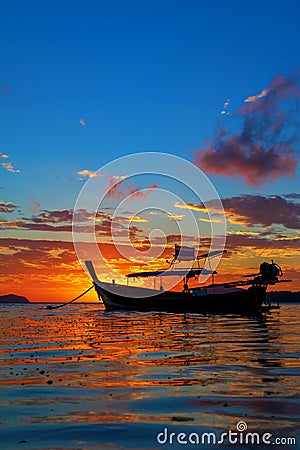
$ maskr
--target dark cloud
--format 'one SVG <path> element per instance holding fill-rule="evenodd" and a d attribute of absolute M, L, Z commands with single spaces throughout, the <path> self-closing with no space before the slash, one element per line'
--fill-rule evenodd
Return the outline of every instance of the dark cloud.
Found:
<path fill-rule="evenodd" d="M 295 238 L 285 239 L 287 238 L 280 239 L 266 238 L 257 236 L 245 235 L 233 234 L 227 236 L 226 243 L 226 248 L 227 250 L 239 252 L 241 248 L 265 249 L 267 250 L 274 249 L 278 250 L 282 249 L 284 250 L 283 257 L 286 257 L 286 251 L 290 249 L 291 254 L 296 252 L 300 247 L 300 239 Z"/>
<path fill-rule="evenodd" d="M 118 238 L 125 237 L 129 236 L 130 239 L 136 239 L 138 234 L 144 232 L 144 230 L 135 226 L 131 226 L 128 228 L 126 224 L 120 222 L 110 218 L 109 219 L 105 219 L 95 226 L 95 231 L 96 229 L 97 236 L 104 236 L 112 239 L 117 237 Z"/>
<path fill-rule="evenodd" d="M 278 224 L 290 229 L 300 229 L 300 204 L 289 201 L 280 196 L 274 196 L 268 197 L 256 195 L 243 195 L 222 200 L 223 206 L 227 214 L 236 215 L 241 218 L 241 221 L 244 221 L 245 225 L 261 225 L 265 227 Z"/>
<path fill-rule="evenodd" d="M 52 225 L 45 223 L 35 223 L 19 220 L 15 220 L 17 221 L 9 222 L 8 221 L 4 222 L 2 221 L 0 224 L 0 229 L 4 230 L 11 229 L 18 229 L 38 231 L 47 231 L 52 232 L 50 231 L 61 232 L 71 232 L 72 230 L 72 226 L 70 225 Z"/>
<path fill-rule="evenodd" d="M 221 199 L 225 213 L 228 219 L 234 223 L 250 227 L 256 225 L 267 227 L 274 225 L 281 225 L 289 229 L 300 229 L 300 204 L 287 199 L 288 196 L 296 200 L 299 194 L 289 194 L 284 196 L 275 195 L 273 196 L 249 195 L 244 195 Z M 213 221 L 215 213 L 218 213 L 218 206 L 214 199 L 203 204 L 179 204 L 174 205 L 183 208 L 187 208 L 200 212 L 208 210 Z"/>
<path fill-rule="evenodd" d="M 76 216 L 76 233 L 90 233 L 96 231 L 98 236 L 105 236 L 112 239 L 114 237 L 126 237 L 129 235 L 129 239 L 136 239 L 137 235 L 144 232 L 144 230 L 133 225 L 127 226 L 130 221 L 130 217 L 116 216 L 114 217 L 110 214 L 99 211 L 95 214 L 83 209 L 77 211 Z M 10 221 L 2 220 L 0 223 L 0 230 L 17 229 L 48 232 L 72 232 L 72 228 L 73 210 L 43 210 L 37 215 L 19 220 Z M 14 205 L 10 203 L 5 205 L 6 211 L 10 205 Z M 94 229 L 94 223 L 95 215 L 98 220 L 95 224 Z M 0 213 L 1 211 L 1 203 L 0 205 Z M 112 226 L 113 228 L 113 236 L 112 233 Z"/>
<path fill-rule="evenodd" d="M 65 223 L 71 224 L 73 219 L 73 210 L 63 210 L 43 210 L 37 215 L 25 219 L 34 223 L 50 223 L 54 224 Z M 76 223 L 80 223 L 89 222 L 95 218 L 100 219 L 112 220 L 112 214 L 106 213 L 99 211 L 97 213 L 88 211 L 82 208 L 77 210 L 75 219 Z M 114 222 L 115 221 L 123 220 L 121 221 L 125 222 L 127 218 L 118 216 L 113 218 Z"/>
<path fill-rule="evenodd" d="M 297 200 L 300 200 L 300 194 L 294 193 L 289 193 L 291 194 L 286 194 L 282 196 L 289 199 Z"/>
<path fill-rule="evenodd" d="M 72 220 L 73 214 L 72 210 L 54 210 L 50 211 L 46 210 L 42 210 L 38 215 L 33 216 L 29 219 L 27 220 L 30 220 L 34 223 L 62 223 L 66 222 L 70 223 Z"/>
<path fill-rule="evenodd" d="M 232 132 L 222 127 L 218 129 L 213 139 L 195 153 L 194 163 L 205 171 L 216 175 L 239 176 L 249 185 L 257 186 L 271 180 L 275 180 L 283 176 L 293 176 L 296 171 L 299 158 L 296 147 L 298 140 L 296 135 L 297 131 L 296 115 L 300 95 L 299 82 L 300 72 L 289 76 L 277 76 L 271 81 L 270 86 L 256 96 L 248 97 L 242 106 L 235 112 L 234 119 L 242 121 L 238 131 Z"/>

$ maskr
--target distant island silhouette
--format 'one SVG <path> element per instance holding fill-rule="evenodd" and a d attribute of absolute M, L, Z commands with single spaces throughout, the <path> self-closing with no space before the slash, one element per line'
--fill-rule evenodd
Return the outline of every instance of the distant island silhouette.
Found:
<path fill-rule="evenodd" d="M 13 294 L 6 294 L 8 295 L 4 295 L 0 296 L 0 303 L 30 303 L 28 299 L 26 297 Z"/>

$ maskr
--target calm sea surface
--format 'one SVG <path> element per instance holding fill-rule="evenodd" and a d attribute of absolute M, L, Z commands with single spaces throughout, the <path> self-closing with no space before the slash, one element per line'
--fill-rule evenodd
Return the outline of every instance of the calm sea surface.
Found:
<path fill-rule="evenodd" d="M 244 439 L 247 432 L 257 433 L 260 439 L 266 433 L 270 433 L 269 441 L 296 437 L 297 445 L 284 445 L 284 440 L 276 447 L 300 449 L 299 422 L 299 400 L 300 332 L 299 317 L 300 305 L 287 304 L 267 315 L 256 317 L 222 316 L 187 314 L 104 312 L 99 304 L 77 304 L 51 311 L 41 304 L 25 305 L 0 305 L 0 400 L 0 445 L 4 450 L 29 449 L 92 449 L 225 448 L 259 448 L 251 443 L 230 444 L 226 436 L 223 444 L 202 445 L 203 433 L 213 433 L 219 441 L 222 432 L 237 432 L 237 422 L 245 422 L 239 427 L 238 439 Z"/>

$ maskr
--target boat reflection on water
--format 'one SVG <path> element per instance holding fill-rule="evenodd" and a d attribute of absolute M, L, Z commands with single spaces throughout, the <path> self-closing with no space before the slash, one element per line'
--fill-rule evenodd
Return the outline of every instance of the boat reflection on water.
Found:
<path fill-rule="evenodd" d="M 280 310 L 258 316 L 138 312 L 122 312 L 101 310 L 93 304 L 77 304 L 58 311 L 50 311 L 40 305 L 1 306 L 1 354 L 0 377 L 3 410 L 1 433 L 8 450 L 16 448 L 21 440 L 27 441 L 30 448 L 120 448 L 157 448 L 156 435 L 166 426 L 171 430 L 204 432 L 234 430 L 237 421 L 244 420 L 252 432 L 266 432 L 283 436 L 296 436 L 299 413 L 296 394 L 299 369 L 299 324 L 297 320 L 298 305 L 284 305 Z"/>

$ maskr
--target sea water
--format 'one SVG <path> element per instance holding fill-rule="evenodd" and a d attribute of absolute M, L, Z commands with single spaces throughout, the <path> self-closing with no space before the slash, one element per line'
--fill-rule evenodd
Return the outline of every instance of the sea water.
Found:
<path fill-rule="evenodd" d="M 3 450 L 30 449 L 90 449 L 105 449 L 262 448 L 295 448 L 300 448 L 299 423 L 299 373 L 300 357 L 299 348 L 300 334 L 299 315 L 300 305 L 287 304 L 269 314 L 256 316 L 120 312 L 105 312 L 100 304 L 73 304 L 57 310 L 49 310 L 41 304 L 0 305 L 0 396 L 1 400 L 0 421 L 0 446 Z"/>

